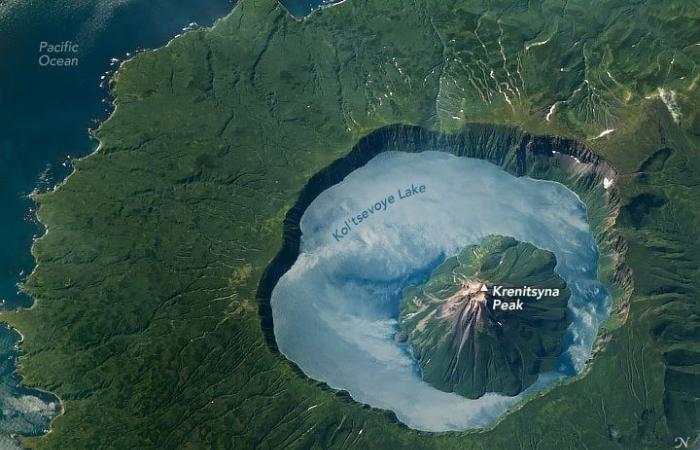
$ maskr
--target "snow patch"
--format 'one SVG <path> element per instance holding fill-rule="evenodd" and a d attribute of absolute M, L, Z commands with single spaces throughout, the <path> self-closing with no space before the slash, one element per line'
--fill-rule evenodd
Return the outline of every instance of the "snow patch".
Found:
<path fill-rule="evenodd" d="M 680 108 L 677 102 L 677 95 L 675 91 L 671 90 L 666 90 L 662 88 L 658 88 L 658 92 L 661 99 L 667 108 L 673 119 L 675 123 L 680 123 L 681 113 Z"/>
<path fill-rule="evenodd" d="M 598 135 L 594 138 L 590 140 L 593 140 L 598 139 L 608 135 L 614 132 L 616 130 L 614 129 L 607 129 L 603 131 Z"/>

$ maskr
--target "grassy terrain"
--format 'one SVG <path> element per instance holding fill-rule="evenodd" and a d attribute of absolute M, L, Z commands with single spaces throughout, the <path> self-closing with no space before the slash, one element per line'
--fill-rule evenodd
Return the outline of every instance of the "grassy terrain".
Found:
<path fill-rule="evenodd" d="M 699 309 L 700 212 L 700 118 L 695 108 L 700 100 L 700 11 L 692 1 L 579 0 L 551 1 L 350 0 L 300 21 L 292 20 L 274 0 L 244 0 L 212 29 L 188 33 L 161 50 L 140 54 L 122 66 L 113 84 L 117 111 L 95 132 L 102 145 L 100 151 L 76 163 L 75 174 L 54 192 L 40 196 L 39 216 L 49 231 L 33 248 L 39 265 L 24 287 L 37 301 L 33 309 L 2 315 L 25 335 L 21 372 L 28 384 L 56 392 L 66 409 L 47 436 L 25 440 L 26 445 L 44 448 L 436 448 L 669 448 L 675 436 L 696 436 L 700 421 L 700 322 Z M 618 285 L 618 301 L 626 288 L 634 287 L 632 298 L 620 302 L 603 334 L 606 344 L 583 377 L 539 396 L 507 415 L 492 431 L 462 433 L 422 434 L 399 425 L 390 414 L 369 409 L 304 377 L 267 346 L 259 315 L 258 281 L 283 244 L 283 220 L 311 176 L 349 152 L 362 136 L 396 122 L 442 132 L 467 132 L 491 151 L 507 140 L 512 146 L 500 150 L 503 166 L 527 164 L 528 174 L 553 178 L 550 159 L 519 160 L 525 150 L 583 148 L 563 141 L 524 139 L 512 128 L 474 127 L 472 123 L 498 124 L 533 133 L 565 136 L 582 142 L 617 169 L 613 199 L 603 196 L 600 183 L 577 190 L 589 206 L 602 251 L 601 274 Z M 610 200 L 622 206 L 614 231 L 610 216 L 599 203 Z M 632 272 L 629 280 L 619 268 L 621 253 Z"/>

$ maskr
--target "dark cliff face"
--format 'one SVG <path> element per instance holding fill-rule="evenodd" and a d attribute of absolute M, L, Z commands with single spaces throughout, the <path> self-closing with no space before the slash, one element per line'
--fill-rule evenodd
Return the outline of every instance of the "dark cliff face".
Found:
<path fill-rule="evenodd" d="M 565 331 L 571 321 L 567 313 L 567 304 L 570 294 L 564 282 L 554 271 L 556 261 L 553 254 L 510 238 L 492 236 L 479 245 L 466 247 L 458 256 L 448 259 L 433 272 L 429 280 L 421 286 L 407 288 L 404 293 L 399 321 L 402 331 L 407 334 L 414 354 L 421 368 L 423 379 L 439 389 L 476 399 L 488 392 L 516 395 L 534 382 L 539 374 L 554 369 L 557 359 L 562 352 Z M 495 286 L 515 288 L 529 287 L 550 290 L 546 295 L 509 293 Z"/>

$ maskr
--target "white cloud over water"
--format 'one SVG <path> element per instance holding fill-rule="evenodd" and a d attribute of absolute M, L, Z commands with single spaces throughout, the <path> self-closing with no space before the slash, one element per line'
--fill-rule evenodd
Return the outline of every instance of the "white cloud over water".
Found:
<path fill-rule="evenodd" d="M 573 193 L 560 184 L 513 177 L 491 163 L 434 152 L 413 154 L 383 153 L 319 196 L 307 210 L 302 220 L 302 251 L 296 263 L 279 282 L 272 295 L 275 334 L 280 350 L 309 376 L 350 392 L 356 400 L 396 412 L 397 417 L 412 428 L 431 431 L 460 430 L 488 426 L 522 398 L 490 394 L 474 400 L 438 390 L 422 381 L 407 346 L 394 342 L 400 290 L 421 278 L 445 258 L 493 233 L 512 237 L 554 252 L 558 260 L 557 272 L 566 280 L 573 294 L 569 304 L 574 321 L 567 334 L 567 351 L 561 362 L 580 370 L 588 356 L 599 325 L 609 312 L 608 294 L 596 279 L 596 248 L 586 220 L 585 208 Z M 349 218 L 394 194 L 396 201 L 360 222 L 340 240 L 333 233 Z M 527 392 L 538 391 L 563 374 L 544 374 Z M 398 191 L 412 186 L 426 185 L 425 192 L 398 200 Z"/>

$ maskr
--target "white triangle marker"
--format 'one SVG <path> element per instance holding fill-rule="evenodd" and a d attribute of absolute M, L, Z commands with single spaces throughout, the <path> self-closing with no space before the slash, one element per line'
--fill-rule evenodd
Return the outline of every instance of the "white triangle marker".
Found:
<path fill-rule="evenodd" d="M 480 289 L 481 292 L 488 292 L 488 288 L 487 288 L 486 284 L 482 284 L 482 287 Z"/>

